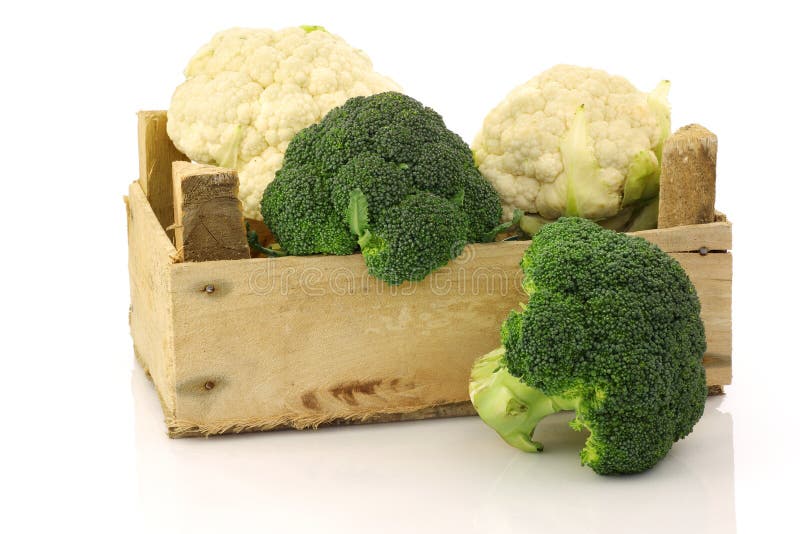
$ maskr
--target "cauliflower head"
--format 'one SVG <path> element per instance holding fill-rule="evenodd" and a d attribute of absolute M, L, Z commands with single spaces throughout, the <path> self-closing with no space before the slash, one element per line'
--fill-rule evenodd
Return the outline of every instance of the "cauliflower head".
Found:
<path fill-rule="evenodd" d="M 598 221 L 616 229 L 636 230 L 654 226 L 657 219 L 657 199 L 662 145 L 670 131 L 670 110 L 666 98 L 670 83 L 663 80 L 651 94 L 640 92 L 627 80 L 600 70 L 560 64 L 544 72 L 511 91 L 503 101 L 488 114 L 472 146 L 477 167 L 498 191 L 502 200 L 505 220 L 510 220 L 515 209 L 524 210 L 529 223 L 533 219 L 545 224 L 562 216 L 578 216 Z"/>
<path fill-rule="evenodd" d="M 328 112 L 352 97 L 399 90 L 396 82 L 373 71 L 371 62 L 364 52 L 351 47 L 341 38 L 316 25 L 279 30 L 234 28 L 218 33 L 194 55 L 184 72 L 186 79 L 174 92 L 168 112 L 167 131 L 175 146 L 194 161 L 237 169 L 240 182 L 239 196 L 242 202 L 245 217 L 261 220 L 260 203 L 263 192 L 281 166 L 286 148 L 296 132 L 322 119 Z"/>

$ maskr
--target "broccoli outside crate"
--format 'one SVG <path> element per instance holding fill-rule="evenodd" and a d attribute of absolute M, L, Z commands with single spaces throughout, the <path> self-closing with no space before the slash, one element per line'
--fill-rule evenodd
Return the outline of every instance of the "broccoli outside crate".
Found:
<path fill-rule="evenodd" d="M 152 380 L 160 398 L 169 435 L 175 437 L 291 427 L 301 428 L 333 423 L 387 421 L 473 414 L 466 387 L 473 359 L 499 345 L 499 326 L 509 311 L 525 299 L 518 263 L 528 242 L 509 242 L 469 245 L 459 258 L 421 282 L 391 287 L 368 275 L 359 255 L 290 257 L 179 263 L 170 228 L 173 223 L 171 163 L 185 158 L 166 136 L 166 113 L 160 111 L 139 113 L 140 177 L 130 186 L 127 204 L 131 298 L 130 323 L 136 357 Z M 708 341 L 704 362 L 711 391 L 731 382 L 731 225 L 720 214 L 714 223 L 645 231 L 636 233 L 666 250 L 683 265 L 698 290 Z"/>

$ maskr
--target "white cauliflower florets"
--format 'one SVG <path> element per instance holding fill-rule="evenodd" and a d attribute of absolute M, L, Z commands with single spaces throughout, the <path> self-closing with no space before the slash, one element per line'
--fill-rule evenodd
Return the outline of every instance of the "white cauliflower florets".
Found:
<path fill-rule="evenodd" d="M 593 69 L 561 65 L 546 71 L 513 90 L 487 117 L 473 144 L 476 163 L 483 174 L 498 190 L 504 205 L 504 219 L 509 220 L 515 208 L 550 220 L 565 215 L 577 215 L 593 219 L 606 219 L 617 215 L 624 206 L 640 204 L 656 195 L 661 147 L 669 131 L 669 108 L 665 98 L 669 82 L 664 82 L 650 95 L 640 92 L 624 78 Z"/>
<path fill-rule="evenodd" d="M 246 217 L 260 220 L 260 202 L 264 190 L 282 164 L 284 151 L 296 132 L 322 119 L 328 111 L 352 97 L 400 90 L 395 82 L 373 71 L 371 62 L 364 52 L 353 48 L 342 39 L 318 27 L 300 27 L 281 30 L 235 28 L 217 34 L 195 54 L 185 70 L 186 81 L 175 90 L 168 113 L 167 132 L 177 148 L 194 161 L 238 169 L 240 184 L 239 194 Z"/>

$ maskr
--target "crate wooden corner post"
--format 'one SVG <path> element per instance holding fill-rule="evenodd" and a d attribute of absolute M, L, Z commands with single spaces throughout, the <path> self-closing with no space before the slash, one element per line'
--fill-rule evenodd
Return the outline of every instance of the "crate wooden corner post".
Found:
<path fill-rule="evenodd" d="M 691 124 L 680 128 L 664 142 L 659 196 L 658 229 L 659 240 L 671 235 L 675 240 L 665 245 L 684 267 L 696 287 L 701 305 L 701 316 L 705 325 L 707 344 L 704 362 L 710 392 L 722 392 L 722 386 L 730 384 L 732 378 L 731 311 L 732 271 L 732 229 L 725 217 L 715 211 L 716 167 L 718 140 L 715 134 L 699 124 Z"/>
<path fill-rule="evenodd" d="M 161 403 L 167 423 L 175 413 L 176 401 L 174 393 L 175 375 L 173 337 L 173 313 L 170 293 L 172 273 L 172 264 L 176 251 L 158 220 L 138 182 L 132 182 L 127 200 L 128 215 L 129 268 L 131 297 L 130 316 L 130 328 L 136 357 L 147 375 L 153 382 Z"/>
<path fill-rule="evenodd" d="M 172 240 L 173 206 L 171 169 L 173 161 L 187 161 L 186 157 L 175 148 L 166 133 L 166 111 L 141 111 L 137 114 L 138 124 L 139 178 L 130 185 L 127 199 L 128 249 L 131 299 L 130 324 L 135 356 L 154 385 L 160 400 L 168 429 L 176 414 L 173 305 L 171 295 L 173 265 L 178 255 Z"/>

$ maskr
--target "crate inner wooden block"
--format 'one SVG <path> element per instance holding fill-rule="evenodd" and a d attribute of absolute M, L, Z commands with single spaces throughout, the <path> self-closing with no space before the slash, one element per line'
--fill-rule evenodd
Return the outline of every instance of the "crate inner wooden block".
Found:
<path fill-rule="evenodd" d="M 130 186 L 127 204 L 131 295 L 130 323 L 136 356 L 152 379 L 161 401 L 170 436 L 202 435 L 289 427 L 302 428 L 332 423 L 398 420 L 472 414 L 466 383 L 474 359 L 499 345 L 499 326 L 510 310 L 525 300 L 518 263 L 529 242 L 509 242 L 469 245 L 461 256 L 421 282 L 391 287 L 368 275 L 360 255 L 265 258 L 179 263 L 177 251 L 165 228 L 171 224 L 166 196 L 171 194 L 171 161 L 185 158 L 174 149 L 164 131 L 164 112 L 140 113 L 140 178 Z M 709 345 L 704 359 L 709 387 L 731 383 L 731 225 L 720 214 L 714 223 L 645 231 L 636 233 L 658 245 L 682 264 L 698 290 Z"/>

